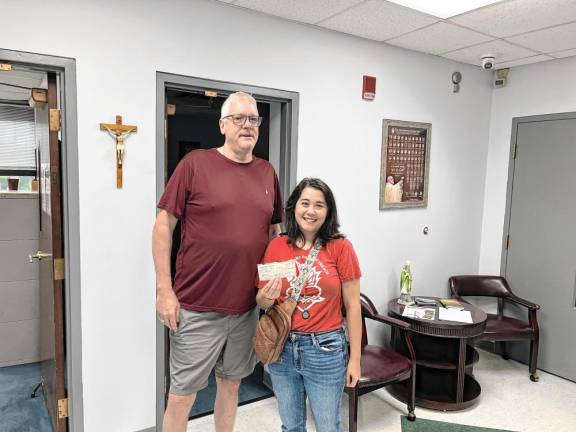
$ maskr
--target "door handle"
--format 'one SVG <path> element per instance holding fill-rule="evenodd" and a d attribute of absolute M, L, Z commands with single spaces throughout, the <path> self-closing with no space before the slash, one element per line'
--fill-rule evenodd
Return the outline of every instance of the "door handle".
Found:
<path fill-rule="evenodd" d="M 48 253 L 41 251 L 37 251 L 36 253 L 32 254 L 29 255 L 29 262 L 31 263 L 36 259 L 39 261 L 43 260 L 41 259 L 52 258 L 52 253 Z"/>

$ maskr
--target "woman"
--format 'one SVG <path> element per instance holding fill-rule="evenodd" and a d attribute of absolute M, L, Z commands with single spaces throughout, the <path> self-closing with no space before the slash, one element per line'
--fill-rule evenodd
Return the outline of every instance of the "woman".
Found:
<path fill-rule="evenodd" d="M 304 268 L 309 254 L 317 243 L 321 247 L 305 278 L 297 307 L 292 317 L 292 330 L 288 338 L 280 361 L 269 365 L 274 391 L 278 401 L 283 432 L 297 432 L 306 431 L 306 397 L 308 397 L 315 421 L 317 432 L 337 432 L 342 430 L 340 423 L 340 406 L 344 385 L 354 387 L 360 375 L 361 315 L 359 279 L 361 275 L 356 255 L 350 242 L 340 233 L 335 201 L 331 189 L 322 181 L 315 178 L 305 178 L 297 185 L 286 203 L 286 223 L 287 235 L 273 239 L 265 252 L 263 263 L 296 260 L 297 274 L 289 280 L 272 279 L 265 284 L 260 283 L 256 300 L 261 307 L 268 308 L 276 301 L 283 302 L 293 291 L 297 277 Z M 343 327 L 342 302 L 345 307 L 350 349 L 350 355 Z"/>

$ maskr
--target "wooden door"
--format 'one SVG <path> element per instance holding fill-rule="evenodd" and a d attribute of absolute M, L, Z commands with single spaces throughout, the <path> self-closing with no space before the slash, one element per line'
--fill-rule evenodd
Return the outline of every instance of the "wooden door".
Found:
<path fill-rule="evenodd" d="M 40 261 L 40 349 L 43 390 L 52 424 L 55 432 L 65 432 L 67 428 L 67 403 L 65 391 L 64 326 L 64 272 L 63 257 L 61 192 L 59 122 L 55 121 L 58 98 L 57 78 L 55 73 L 48 73 L 48 106 L 42 119 L 37 121 L 47 122 L 49 127 L 45 129 L 49 135 L 49 139 L 40 140 L 39 156 L 40 202 L 41 212 L 39 250 L 34 256 Z"/>

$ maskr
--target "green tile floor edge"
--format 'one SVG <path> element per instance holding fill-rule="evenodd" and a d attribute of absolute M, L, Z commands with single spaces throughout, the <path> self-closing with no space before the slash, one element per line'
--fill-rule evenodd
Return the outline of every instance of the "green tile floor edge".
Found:
<path fill-rule="evenodd" d="M 442 422 L 417 418 L 414 422 L 409 421 L 404 415 L 401 419 L 402 432 L 513 432 L 507 430 L 487 428 L 472 426 L 449 423 Z"/>

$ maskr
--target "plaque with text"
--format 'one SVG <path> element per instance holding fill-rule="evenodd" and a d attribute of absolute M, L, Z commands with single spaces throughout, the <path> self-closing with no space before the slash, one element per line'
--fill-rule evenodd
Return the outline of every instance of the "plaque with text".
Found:
<path fill-rule="evenodd" d="M 380 188 L 380 209 L 418 207 L 427 207 L 430 141 L 431 135 L 431 124 L 384 119 L 383 124 L 382 150 Z"/>

